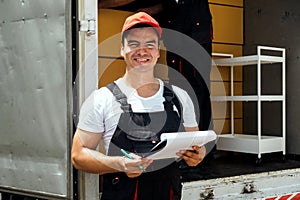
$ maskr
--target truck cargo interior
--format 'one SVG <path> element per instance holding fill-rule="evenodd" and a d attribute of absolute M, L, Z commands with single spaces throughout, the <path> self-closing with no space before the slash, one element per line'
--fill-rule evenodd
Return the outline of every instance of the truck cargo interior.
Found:
<path fill-rule="evenodd" d="M 300 167 L 300 161 L 298 143 L 299 143 L 298 132 L 292 122 L 292 111 L 297 105 L 292 103 L 293 99 L 299 97 L 298 92 L 294 98 L 290 97 L 295 83 L 291 74 L 287 73 L 292 68 L 297 69 L 297 57 L 290 55 L 291 51 L 298 51 L 299 47 L 293 44 L 292 40 L 299 41 L 294 33 L 289 43 L 284 34 L 291 36 L 288 28 L 293 20 L 291 15 L 299 15 L 298 11 L 293 10 L 294 4 L 290 1 L 286 3 L 275 1 L 270 7 L 268 2 L 260 1 L 233 1 L 211 0 L 209 5 L 213 16 L 214 37 L 213 42 L 213 59 L 234 58 L 242 58 L 242 63 L 222 64 L 222 60 L 215 63 L 219 76 L 211 72 L 211 91 L 214 126 L 221 138 L 225 134 L 225 140 L 219 138 L 216 147 L 198 167 L 182 167 L 182 179 L 187 182 L 237 176 L 242 175 L 281 171 L 288 169 L 296 169 Z M 109 37 L 118 33 L 123 21 L 129 13 L 123 10 L 106 9 L 99 9 L 99 48 L 101 52 L 101 43 L 107 41 Z M 118 49 L 114 50 L 110 49 L 110 53 L 104 54 L 99 53 L 99 88 L 111 81 L 123 75 L 125 69 L 120 71 L 120 66 L 125 67 L 119 54 Z M 256 60 L 249 64 L 246 56 L 259 55 L 274 55 L 284 58 L 279 62 L 270 61 L 264 66 Z M 218 111 L 220 100 L 216 100 L 222 93 L 221 89 L 225 89 L 225 94 L 234 100 L 227 100 L 225 115 L 220 117 L 220 111 Z M 282 27 L 280 36 L 271 33 L 275 31 L 270 27 Z M 249 95 L 256 96 L 258 89 L 260 93 L 256 100 L 240 97 Z M 107 62 L 111 63 L 105 72 L 101 71 L 101 65 Z M 160 71 L 156 74 L 167 80 L 167 72 Z M 250 141 L 246 140 L 241 142 L 240 135 L 252 136 Z M 258 84 L 257 71 L 258 66 L 261 67 L 261 76 Z M 226 136 L 238 137 L 227 144 Z M 264 49 L 260 51 L 258 46 L 275 47 L 275 49 Z M 159 62 L 165 64 L 164 54 Z M 276 48 L 282 48 L 285 53 L 278 52 Z M 240 143 L 237 148 L 231 143 Z M 267 27 L 263 24 L 273 24 Z M 281 12 L 274 12 L 278 8 Z M 260 100 L 269 96 L 267 100 Z M 232 61 L 224 60 L 225 63 Z M 265 136 L 268 140 L 263 140 Z M 262 140 L 258 141 L 259 136 Z M 104 28 L 110 26 L 110 29 Z"/>
<path fill-rule="evenodd" d="M 18 1 L 2 0 L 0 4 L 0 165 L 0 200 L 98 200 L 101 196 L 103 180 L 102 175 L 83 172 L 74 168 L 71 161 L 72 142 L 78 121 L 80 107 L 84 101 L 92 92 L 123 76 L 125 72 L 125 62 L 120 54 L 121 36 L 120 31 L 126 17 L 132 14 L 130 7 L 110 8 L 99 8 L 97 0 L 62 0 L 34 1 L 22 0 Z M 223 199 L 227 200 L 246 199 L 272 200 L 284 195 L 290 195 L 300 197 L 300 92 L 299 88 L 300 60 L 300 9 L 300 0 L 208 0 L 212 18 L 213 31 L 212 48 L 212 63 L 209 79 L 213 129 L 218 135 L 216 142 L 210 146 L 209 153 L 198 166 L 192 167 L 182 164 L 180 168 L 183 183 L 182 200 L 207 199 Z M 162 48 L 155 75 L 168 83 L 170 69 L 167 65 L 166 47 L 162 41 Z M 104 145 L 100 142 L 98 150 L 104 152 Z"/>
<path fill-rule="evenodd" d="M 231 56 L 238 57 L 257 54 L 257 46 L 262 45 L 280 47 L 286 47 L 283 42 L 284 38 L 279 39 L 275 34 L 271 39 L 265 27 L 258 22 L 264 9 L 266 13 L 274 8 L 269 8 L 261 1 L 236 1 L 232 2 L 224 1 L 216 1 L 210 0 L 210 7 L 213 18 L 214 35 L 213 44 L 213 59 L 227 58 Z M 251 151 L 240 152 L 232 150 L 216 150 L 207 157 L 204 163 L 197 168 L 187 169 L 183 170 L 183 176 L 186 181 L 239 175 L 295 168 L 299 167 L 300 163 L 299 158 L 299 152 L 296 148 L 295 141 L 289 141 L 289 137 L 292 133 L 287 133 L 287 142 L 285 148 L 287 148 L 287 154 L 283 153 L 283 150 L 277 150 L 273 152 L 263 153 L 259 159 L 258 154 Z M 99 37 L 99 87 L 103 86 L 115 79 L 120 77 L 124 74 L 125 67 L 119 54 L 119 44 L 115 44 L 116 48 L 111 47 L 108 53 L 101 51 L 102 44 L 118 34 L 124 20 L 131 12 L 127 12 L 123 10 L 109 9 L 100 9 L 98 13 Z M 218 115 L 217 105 L 212 102 L 215 129 L 218 130 L 218 134 L 231 134 L 233 130 L 237 134 L 255 135 L 258 131 L 257 112 L 257 102 L 248 101 L 242 101 L 226 102 L 226 114 L 222 119 Z M 254 95 L 257 91 L 257 80 L 256 75 L 257 71 L 253 70 L 255 64 L 244 67 L 240 64 L 233 69 L 233 80 L 230 79 L 230 67 L 217 66 L 223 80 L 218 80 L 219 76 L 215 75 L 213 70 L 211 73 L 211 93 L 212 99 L 220 94 L 220 84 L 223 84 L 226 95 L 230 95 L 231 89 L 234 90 L 234 96 L 245 95 Z M 262 103 L 261 118 L 261 135 L 267 135 L 282 136 L 283 128 L 282 102 L 275 101 L 270 106 L 266 103 Z M 262 69 L 262 87 L 261 91 L 262 95 L 270 95 L 273 93 L 277 95 L 283 94 L 282 77 L 281 64 L 269 64 L 267 67 Z M 167 80 L 167 70 L 156 73 L 160 78 Z M 271 21 L 275 16 L 266 14 L 263 16 Z M 160 62 L 165 65 L 165 58 L 163 54 Z M 291 59 L 288 53 L 291 51 L 286 51 L 286 58 Z M 279 22 L 284 16 L 277 16 Z M 291 130 L 287 121 L 287 130 Z M 233 114 L 230 112 L 233 106 L 234 108 Z M 106 66 L 104 72 L 101 66 Z M 279 78 L 274 80 L 274 75 Z M 290 64 L 287 69 L 291 68 Z M 230 85 L 232 80 L 233 86 Z M 106 63 L 110 63 L 108 67 Z"/>

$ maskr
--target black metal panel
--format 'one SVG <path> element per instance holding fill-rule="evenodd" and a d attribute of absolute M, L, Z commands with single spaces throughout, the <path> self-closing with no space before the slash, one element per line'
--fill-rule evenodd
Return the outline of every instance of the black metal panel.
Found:
<path fill-rule="evenodd" d="M 244 38 L 245 43 L 244 50 L 244 54 L 247 55 L 256 53 L 256 45 L 262 45 L 286 48 L 287 64 L 286 70 L 287 118 L 287 122 L 286 126 L 287 130 L 287 152 L 291 154 L 300 154 L 300 131 L 300 123 L 298 122 L 300 119 L 300 106 L 298 102 L 300 102 L 300 89 L 299 85 L 300 65 L 300 0 L 244 0 Z M 281 91 L 280 85 L 280 81 L 273 77 L 280 77 L 281 71 L 277 67 L 270 69 L 267 68 L 262 71 L 263 86 L 263 91 L 267 93 L 277 93 Z M 279 130 L 282 128 L 280 123 L 271 123 L 278 120 L 273 117 L 281 114 L 281 110 L 280 106 L 275 106 L 275 108 L 271 110 L 270 114 L 264 113 L 263 120 L 263 126 L 268 127 L 273 130 Z M 246 67 L 243 73 L 244 79 L 244 93 L 253 93 L 252 81 L 256 78 L 256 72 L 249 70 L 251 69 Z M 244 128 L 247 133 L 247 129 L 252 129 L 253 122 L 245 120 Z M 244 113 L 244 117 L 249 118 L 246 111 Z"/>

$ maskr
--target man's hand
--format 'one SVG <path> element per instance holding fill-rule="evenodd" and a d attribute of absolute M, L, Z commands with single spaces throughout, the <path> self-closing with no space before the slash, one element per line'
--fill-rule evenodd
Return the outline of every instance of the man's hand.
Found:
<path fill-rule="evenodd" d="M 130 156 L 134 159 L 130 159 L 126 157 L 123 157 L 123 166 L 124 170 L 123 170 L 127 175 L 130 178 L 134 178 L 140 176 L 143 172 L 143 170 L 139 167 L 142 166 L 145 170 L 153 161 L 152 159 L 142 158 L 136 155 L 131 153 Z"/>
<path fill-rule="evenodd" d="M 201 146 L 201 147 L 195 145 L 195 146 L 191 147 L 194 149 L 192 150 L 181 150 L 175 154 L 180 157 L 190 166 L 197 166 L 204 158 L 206 154 L 206 150 L 205 146 Z"/>

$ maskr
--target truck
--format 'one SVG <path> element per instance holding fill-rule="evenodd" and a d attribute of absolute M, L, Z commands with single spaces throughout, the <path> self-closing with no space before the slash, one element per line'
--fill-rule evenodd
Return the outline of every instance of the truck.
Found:
<path fill-rule="evenodd" d="M 72 137 L 76 128 L 80 106 L 86 97 L 94 90 L 98 88 L 100 77 L 106 74 L 105 70 L 98 68 L 98 59 L 101 48 L 98 43 L 98 13 L 97 0 L 80 0 L 76 1 L 66 0 L 57 1 L 53 0 L 44 1 L 40 0 L 33 1 L 25 0 L 14 1 L 10 0 L 1 0 L 0 5 L 0 111 L 0 137 L 0 200 L 19 198 L 20 199 L 74 199 L 97 200 L 101 195 L 101 179 L 98 175 L 81 172 L 74 169 L 71 163 L 71 155 Z M 183 184 L 183 190 L 182 199 L 260 199 L 289 194 L 296 199 L 300 188 L 300 167 L 297 162 L 292 169 L 288 168 L 270 171 L 266 168 L 263 172 L 228 175 L 221 177 L 208 177 L 186 180 Z"/>
<path fill-rule="evenodd" d="M 70 154 L 76 116 L 76 109 L 81 101 L 93 90 L 97 88 L 97 37 L 96 33 L 97 1 L 72 1 L 68 0 L 58 1 L 5 1 L 0 2 L 0 13 L 1 23 L 0 27 L 1 71 L 1 131 L 0 185 L 2 196 L 6 193 L 46 199 L 97 199 L 99 195 L 99 177 L 78 172 L 73 169 L 70 158 Z M 90 66 L 85 69 L 84 65 Z"/>

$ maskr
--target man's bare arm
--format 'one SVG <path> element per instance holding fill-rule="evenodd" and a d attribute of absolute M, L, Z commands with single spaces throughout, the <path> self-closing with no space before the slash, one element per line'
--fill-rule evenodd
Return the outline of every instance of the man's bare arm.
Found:
<path fill-rule="evenodd" d="M 142 173 L 138 166 L 141 165 L 146 169 L 153 160 L 142 159 L 134 155 L 132 155 L 135 159 L 130 159 L 120 156 L 107 156 L 99 151 L 95 150 L 102 136 L 102 133 L 94 133 L 86 131 L 79 129 L 77 129 L 73 139 L 72 152 L 72 165 L 79 170 L 91 173 L 102 174 L 118 172 L 122 171 L 127 173 L 128 177 L 136 177 Z"/>
<path fill-rule="evenodd" d="M 102 174 L 120 171 L 122 168 L 122 157 L 109 157 L 96 150 L 95 150 L 101 138 L 101 134 L 97 133 L 93 133 L 81 130 L 82 129 L 77 129 L 73 139 L 72 152 L 72 162 L 75 168 L 86 172 L 93 173 Z"/>

